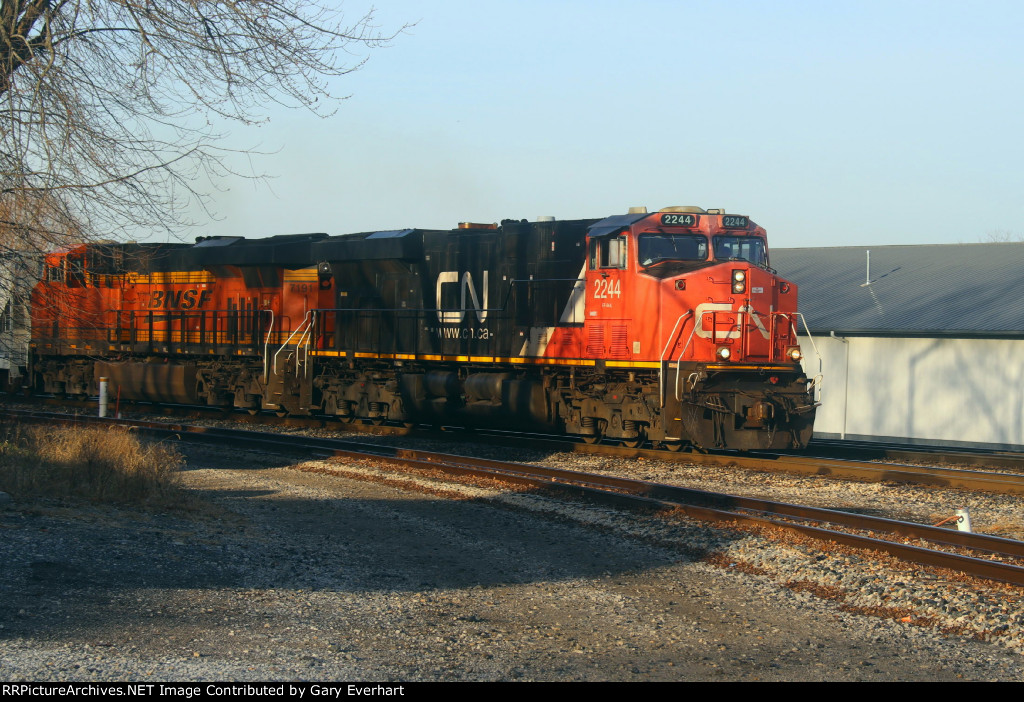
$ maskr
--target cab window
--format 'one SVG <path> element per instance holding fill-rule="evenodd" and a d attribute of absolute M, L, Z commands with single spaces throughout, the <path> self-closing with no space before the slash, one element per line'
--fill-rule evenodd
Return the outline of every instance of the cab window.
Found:
<path fill-rule="evenodd" d="M 590 267 L 592 271 L 603 268 L 614 268 L 625 269 L 627 265 L 627 236 L 615 236 L 591 240 L 590 249 Z"/>
<path fill-rule="evenodd" d="M 760 238 L 748 236 L 715 236 L 714 241 L 714 251 L 715 259 L 720 261 L 729 260 L 745 260 L 757 266 L 766 267 L 768 262 L 764 241 Z"/>
<path fill-rule="evenodd" d="M 86 283 L 86 277 L 84 261 L 80 258 L 66 257 L 67 272 L 66 285 L 69 287 L 83 287 Z"/>
<path fill-rule="evenodd" d="M 646 267 L 654 265 L 664 261 L 703 261 L 707 259 L 708 253 L 708 241 L 705 236 L 689 234 L 643 234 L 638 239 L 638 258 L 641 266 Z"/>

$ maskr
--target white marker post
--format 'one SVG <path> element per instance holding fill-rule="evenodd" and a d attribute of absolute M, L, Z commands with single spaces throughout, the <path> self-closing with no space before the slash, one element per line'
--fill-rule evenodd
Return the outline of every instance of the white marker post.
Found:
<path fill-rule="evenodd" d="M 971 532 L 972 530 L 968 508 L 960 508 L 955 511 L 958 518 L 957 525 L 958 530 L 966 532 Z"/>
<path fill-rule="evenodd" d="M 107 417 L 108 403 L 108 381 L 106 377 L 101 377 L 99 381 L 99 417 L 103 418 Z"/>

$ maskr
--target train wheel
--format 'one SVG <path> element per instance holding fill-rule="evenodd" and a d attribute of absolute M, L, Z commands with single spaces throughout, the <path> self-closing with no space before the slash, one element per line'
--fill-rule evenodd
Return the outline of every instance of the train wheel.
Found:
<path fill-rule="evenodd" d="M 383 417 L 375 417 L 370 419 L 370 423 L 374 426 L 380 426 L 384 424 L 387 418 Z"/>
<path fill-rule="evenodd" d="M 258 409 L 249 408 L 247 411 L 250 416 L 254 416 L 258 414 L 259 414 L 260 410 Z"/>
<path fill-rule="evenodd" d="M 275 411 L 275 415 L 280 418 L 284 418 L 288 415 L 288 411 L 285 409 L 280 409 Z"/>
<path fill-rule="evenodd" d="M 661 444 L 665 449 L 671 452 L 678 452 L 682 450 L 683 446 L 683 442 L 665 442 Z"/>
<path fill-rule="evenodd" d="M 623 439 L 622 444 L 626 447 L 635 449 L 643 445 L 646 440 L 645 432 L 641 429 L 637 429 L 637 437 L 630 439 Z"/>

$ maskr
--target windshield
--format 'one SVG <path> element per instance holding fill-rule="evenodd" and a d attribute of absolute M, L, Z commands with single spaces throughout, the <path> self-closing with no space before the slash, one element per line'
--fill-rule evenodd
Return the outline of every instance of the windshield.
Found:
<path fill-rule="evenodd" d="M 645 267 L 653 265 L 662 261 L 702 261 L 707 259 L 708 249 L 708 241 L 706 237 L 701 235 L 683 234 L 674 235 L 668 234 L 645 234 L 638 237 L 638 256 L 641 265 Z"/>
<path fill-rule="evenodd" d="M 767 267 L 767 255 L 764 242 L 761 238 L 749 236 L 715 236 L 714 241 L 715 260 L 745 260 L 758 266 Z"/>

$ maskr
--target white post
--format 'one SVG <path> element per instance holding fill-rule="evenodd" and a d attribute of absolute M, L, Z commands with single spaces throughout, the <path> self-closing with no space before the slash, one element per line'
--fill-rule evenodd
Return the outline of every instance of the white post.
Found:
<path fill-rule="evenodd" d="M 108 381 L 106 377 L 101 377 L 99 383 L 99 417 L 103 418 L 107 417 L 108 403 Z"/>
<path fill-rule="evenodd" d="M 968 508 L 958 508 L 956 511 L 956 515 L 958 516 L 957 525 L 958 530 L 966 532 L 971 532 L 972 530 Z"/>

